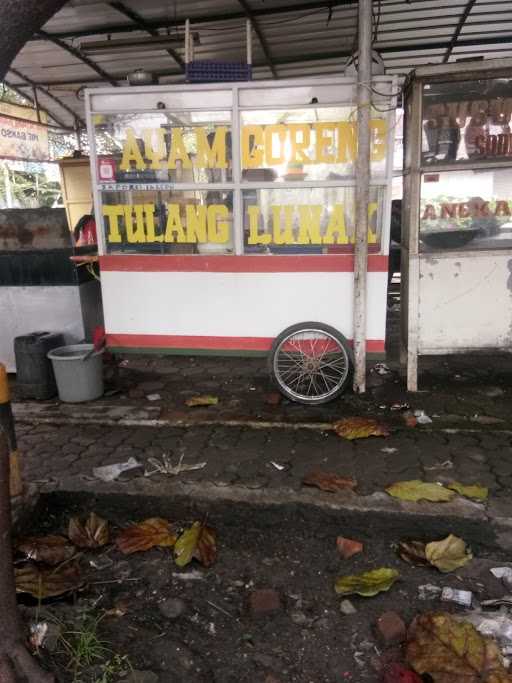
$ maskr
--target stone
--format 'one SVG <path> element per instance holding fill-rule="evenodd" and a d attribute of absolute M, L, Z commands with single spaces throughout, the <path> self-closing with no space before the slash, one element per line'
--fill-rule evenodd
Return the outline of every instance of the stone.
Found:
<path fill-rule="evenodd" d="M 305 626 L 309 624 L 310 620 L 308 618 L 305 613 L 299 610 L 295 610 L 289 613 L 290 618 L 294 624 L 301 626 Z"/>
<path fill-rule="evenodd" d="M 340 605 L 340 609 L 341 613 L 347 616 L 352 615 L 357 613 L 357 609 L 356 609 L 351 601 L 347 599 L 345 599 L 341 601 Z"/>
<path fill-rule="evenodd" d="M 279 593 L 273 589 L 259 589 L 252 592 L 249 597 L 249 604 L 251 612 L 255 616 L 261 616 L 271 614 L 280 611 L 282 607 L 281 599 Z"/>
<path fill-rule="evenodd" d="M 390 611 L 382 614 L 377 620 L 376 629 L 379 637 L 385 645 L 389 645 L 403 642 L 406 637 L 406 627 L 404 621 L 396 612 Z"/>
<path fill-rule="evenodd" d="M 159 683 L 159 679 L 158 675 L 153 672 L 149 671 L 132 670 L 126 679 L 125 678 L 126 683 Z"/>
<path fill-rule="evenodd" d="M 179 598 L 169 598 L 159 603 L 158 604 L 158 608 L 163 616 L 170 620 L 175 620 L 182 616 L 186 610 L 187 606 L 183 600 Z"/>

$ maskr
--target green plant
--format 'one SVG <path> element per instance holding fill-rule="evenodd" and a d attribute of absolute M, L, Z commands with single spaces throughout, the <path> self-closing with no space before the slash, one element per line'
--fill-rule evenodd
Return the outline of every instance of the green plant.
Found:
<path fill-rule="evenodd" d="M 82 678 L 84 670 L 104 662 L 113 653 L 107 642 L 100 639 L 98 632 L 98 627 L 102 617 L 96 617 L 86 613 L 81 618 L 76 629 L 64 631 L 59 638 L 65 654 L 68 658 L 67 668 L 73 673 L 73 683 L 85 683 Z M 108 678 L 104 681 L 108 683 Z M 104 683 L 101 678 L 100 683 Z"/>
<path fill-rule="evenodd" d="M 101 665 L 101 677 L 96 679 L 93 683 L 112 683 L 119 677 L 126 676 L 132 669 L 129 659 L 127 655 L 122 656 L 116 653 L 110 660 Z"/>

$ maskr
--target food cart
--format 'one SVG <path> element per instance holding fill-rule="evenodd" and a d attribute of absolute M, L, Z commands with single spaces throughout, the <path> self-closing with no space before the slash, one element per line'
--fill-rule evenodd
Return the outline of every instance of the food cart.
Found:
<path fill-rule="evenodd" d="M 354 215 L 355 163 L 357 150 L 355 78 L 331 77 L 305 80 L 271 81 L 97 89 L 86 93 L 94 198 L 97 224 L 107 344 L 112 350 L 191 354 L 269 354 L 272 372 L 280 390 L 292 400 L 316 404 L 334 398 L 344 389 L 350 377 L 353 328 Z M 384 353 L 395 84 L 393 76 L 374 77 L 371 125 L 371 179 L 369 216 L 368 301 L 367 348 L 369 353 Z M 112 147 L 101 152 L 107 138 Z"/>
<path fill-rule="evenodd" d="M 476 351 L 509 350 L 512 345 L 512 259 L 512 136 L 511 129 L 512 103 L 512 59 L 498 59 L 418 68 L 406 91 L 405 116 L 405 154 L 402 275 L 402 347 L 407 363 L 408 389 L 417 390 L 418 355 L 450 354 Z"/>

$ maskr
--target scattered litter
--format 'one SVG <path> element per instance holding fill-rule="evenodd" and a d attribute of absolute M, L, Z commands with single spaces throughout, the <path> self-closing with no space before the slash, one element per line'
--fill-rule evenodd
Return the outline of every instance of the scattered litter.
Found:
<path fill-rule="evenodd" d="M 390 410 L 393 411 L 400 411 L 407 410 L 411 407 L 408 403 L 404 402 L 405 403 L 395 403 L 391 405 Z"/>
<path fill-rule="evenodd" d="M 415 410 L 414 413 L 415 418 L 416 416 L 417 423 L 421 425 L 430 424 L 432 423 L 432 419 L 422 410 Z"/>
<path fill-rule="evenodd" d="M 485 600 L 480 602 L 481 607 L 487 609 L 493 607 L 508 607 L 508 608 L 512 607 L 512 595 L 505 595 L 500 598 Z"/>
<path fill-rule="evenodd" d="M 345 599 L 341 601 L 340 605 L 340 609 L 341 613 L 347 616 L 352 615 L 357 613 L 357 609 L 356 609 L 351 601 L 347 599 Z"/>
<path fill-rule="evenodd" d="M 102 555 L 102 556 L 91 558 L 89 561 L 90 566 L 100 571 L 111 567 L 114 563 L 112 559 L 106 555 Z"/>
<path fill-rule="evenodd" d="M 152 393 L 154 394 L 149 394 L 146 396 L 147 400 L 152 401 L 156 401 L 161 400 L 161 395 L 157 393 Z"/>
<path fill-rule="evenodd" d="M 398 452 L 398 448 L 392 447 L 385 447 L 381 449 L 381 452 L 388 454 L 393 454 L 397 452 Z"/>
<path fill-rule="evenodd" d="M 270 463 L 273 467 L 279 471 L 283 471 L 283 470 L 287 469 L 287 465 L 278 463 L 279 462 L 271 461 L 270 462 Z"/>
<path fill-rule="evenodd" d="M 218 397 L 209 395 L 203 395 L 199 396 L 196 396 L 186 400 L 185 404 L 189 407 L 205 407 L 217 405 L 219 401 Z"/>
<path fill-rule="evenodd" d="M 319 470 L 313 470 L 305 475 L 302 481 L 303 485 L 316 487 L 323 491 L 332 492 L 336 492 L 342 490 L 353 490 L 357 485 L 357 481 L 350 477 L 342 477 L 334 473 L 326 472 Z"/>
<path fill-rule="evenodd" d="M 222 607 L 214 603 L 209 600 L 205 601 L 215 609 L 222 613 L 231 618 L 233 618 L 233 615 Z"/>
<path fill-rule="evenodd" d="M 30 626 L 30 643 L 35 650 L 39 649 L 43 644 L 45 639 L 48 632 L 48 623 L 44 622 L 39 622 L 37 623 L 32 623 Z"/>
<path fill-rule="evenodd" d="M 123 472 L 142 467 L 142 464 L 137 461 L 134 457 L 130 457 L 127 461 L 99 467 L 93 469 L 93 475 L 97 478 L 105 482 L 111 482 L 118 478 Z"/>
<path fill-rule="evenodd" d="M 412 411 L 408 410 L 402 413 L 402 417 L 407 427 L 411 427 L 412 428 L 416 427 L 418 423 L 417 419 L 413 413 Z"/>
<path fill-rule="evenodd" d="M 205 575 L 201 571 L 195 570 L 184 572 L 173 572 L 171 577 L 181 580 L 186 581 L 205 580 Z"/>
<path fill-rule="evenodd" d="M 483 613 L 477 610 L 460 616 L 462 620 L 474 626 L 481 635 L 494 638 L 498 641 L 502 650 L 503 654 L 512 654 L 512 619 L 503 611 L 498 611 L 494 613 Z"/>
<path fill-rule="evenodd" d="M 459 590 L 448 587 L 443 587 L 441 595 L 441 600 L 445 602 L 452 602 L 468 608 L 470 608 L 472 603 L 473 596 L 472 592 L 464 590 Z"/>
<path fill-rule="evenodd" d="M 129 364 L 129 362 L 126 358 L 118 363 L 118 367 L 119 367 L 123 368 L 128 366 Z"/>
<path fill-rule="evenodd" d="M 356 575 L 350 575 L 339 577 L 335 583 L 335 592 L 342 595 L 350 595 L 357 594 L 366 597 L 372 597 L 378 594 L 389 590 L 399 577 L 399 573 L 396 570 L 385 567 L 376 569 Z"/>
<path fill-rule="evenodd" d="M 209 635 L 214 636 L 216 635 L 216 630 L 215 625 L 213 622 L 209 622 L 208 629 L 208 631 Z"/>
<path fill-rule="evenodd" d="M 344 418 L 334 423 L 333 427 L 336 434 L 348 440 L 352 440 L 371 437 L 371 436 L 380 437 L 385 437 L 390 435 L 389 429 L 383 424 L 373 418 L 357 417 Z"/>
<path fill-rule="evenodd" d="M 340 554 L 344 559 L 348 559 L 353 556 L 363 551 L 363 545 L 361 542 L 340 536 L 338 536 L 336 540 L 337 549 Z"/>
<path fill-rule="evenodd" d="M 21 593 L 27 593 L 39 600 L 62 595 L 77 590 L 83 586 L 84 582 L 81 577 L 80 569 L 77 561 L 65 562 L 56 567 L 41 568 L 31 562 L 18 569 L 15 569 L 16 592 Z"/>
<path fill-rule="evenodd" d="M 388 364 L 382 363 L 378 363 L 373 366 L 372 371 L 379 375 L 387 375 L 391 373 L 391 371 L 387 365 Z"/>
<path fill-rule="evenodd" d="M 490 570 L 493 575 L 497 578 L 501 580 L 502 582 L 509 590 L 512 589 L 512 567 L 497 567 L 499 568 L 494 568 Z"/>
<path fill-rule="evenodd" d="M 67 538 L 57 535 L 50 535 L 39 537 L 30 537 L 17 542 L 16 550 L 31 560 L 43 562 L 49 565 L 55 566 L 70 559 L 75 555 L 76 551 L 74 547 Z"/>
<path fill-rule="evenodd" d="M 420 600 L 430 600 L 439 598 L 442 592 L 442 588 L 432 584 L 426 584 L 418 586 L 418 596 Z"/>
<path fill-rule="evenodd" d="M 450 460 L 446 460 L 441 463 L 429 467 L 425 467 L 423 468 L 427 471 L 440 470 L 445 470 L 452 469 L 453 467 L 453 462 Z"/>
<path fill-rule="evenodd" d="M 207 466 L 207 462 L 202 462 L 190 464 L 183 464 L 184 454 L 181 455 L 178 464 L 174 466 L 168 455 L 164 454 L 161 461 L 153 457 L 148 458 L 148 463 L 153 466 L 154 469 L 150 471 L 147 470 L 143 473 L 146 478 L 158 473 L 173 476 L 177 476 L 183 472 L 188 471 L 193 471 L 202 469 Z"/>

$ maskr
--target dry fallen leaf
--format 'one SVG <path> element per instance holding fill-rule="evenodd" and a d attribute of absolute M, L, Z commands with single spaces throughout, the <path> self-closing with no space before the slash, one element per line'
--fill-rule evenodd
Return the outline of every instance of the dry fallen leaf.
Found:
<path fill-rule="evenodd" d="M 399 577 L 399 573 L 393 569 L 384 567 L 355 575 L 349 575 L 340 577 L 336 580 L 335 587 L 336 593 L 343 595 L 357 594 L 366 597 L 371 597 L 383 591 L 388 591 Z"/>
<path fill-rule="evenodd" d="M 367 438 L 371 436 L 385 437 L 390 435 L 389 429 L 383 424 L 372 418 L 356 417 L 344 418 L 334 423 L 334 430 L 339 436 L 349 440 Z"/>
<path fill-rule="evenodd" d="M 193 558 L 197 559 L 203 566 L 208 567 L 212 565 L 215 561 L 217 552 L 216 545 L 216 534 L 214 530 L 199 522 L 194 522 L 192 526 L 184 531 L 175 544 L 175 560 L 177 566 L 183 567 L 190 563 Z"/>
<path fill-rule="evenodd" d="M 413 428 L 417 426 L 418 422 L 417 418 L 416 417 L 412 411 L 407 411 L 403 413 L 402 412 L 402 417 L 407 427 L 409 427 Z"/>
<path fill-rule="evenodd" d="M 340 490 L 353 490 L 357 485 L 357 481 L 350 477 L 342 477 L 334 473 L 326 472 L 319 470 L 313 470 L 306 474 L 302 481 L 303 485 L 316 487 L 324 491 L 331 492 L 336 492 Z"/>
<path fill-rule="evenodd" d="M 192 407 L 209 406 L 217 405 L 219 401 L 218 397 L 207 395 L 202 395 L 200 396 L 196 396 L 189 399 L 185 402 L 188 407 Z"/>
<path fill-rule="evenodd" d="M 27 593 L 40 600 L 61 595 L 71 591 L 79 589 L 84 583 L 81 577 L 79 566 L 77 562 L 67 562 L 55 568 L 41 568 L 33 563 L 29 563 L 20 568 L 15 569 L 15 573 L 16 591 L 20 593 Z"/>
<path fill-rule="evenodd" d="M 424 566 L 430 564 L 426 557 L 425 550 L 425 543 L 421 541 L 411 540 L 399 542 L 398 549 L 398 554 L 403 560 L 414 566 Z"/>
<path fill-rule="evenodd" d="M 35 561 L 45 563 L 54 566 L 70 559 L 75 555 L 76 549 L 65 537 L 57 535 L 49 535 L 41 537 L 32 537 L 21 540 L 16 547 L 17 551 L 23 554 L 28 558 Z"/>
<path fill-rule="evenodd" d="M 411 480 L 397 482 L 386 488 L 386 492 L 393 497 L 406 501 L 416 502 L 423 500 L 434 502 L 446 502 L 451 500 L 455 497 L 455 492 L 448 489 L 437 483 L 430 483 L 419 480 Z"/>
<path fill-rule="evenodd" d="M 176 541 L 176 537 L 172 530 L 171 524 L 167 520 L 160 518 L 150 518 L 140 523 L 133 525 L 121 531 L 115 539 L 115 543 L 117 547 L 122 553 L 127 555 L 132 553 L 146 551 L 154 547 L 173 547 Z"/>
<path fill-rule="evenodd" d="M 428 543 L 425 547 L 425 553 L 427 561 L 444 573 L 452 571 L 465 565 L 472 559 L 472 554 L 462 539 L 451 534 L 441 541 Z"/>
<path fill-rule="evenodd" d="M 406 651 L 407 662 L 419 675 L 428 674 L 435 683 L 512 683 L 512 675 L 508 673 L 503 666 L 499 647 L 494 641 L 479 634 L 471 624 L 456 620 L 453 616 L 443 613 L 427 613 L 418 616 L 411 631 L 410 638 Z"/>
<path fill-rule="evenodd" d="M 270 406 L 278 406 L 282 401 L 282 396 L 280 393 L 274 392 L 266 395 L 265 394 L 264 401 L 265 403 Z"/>
<path fill-rule="evenodd" d="M 485 501 L 488 497 L 488 488 L 477 484 L 471 485 L 465 485 L 458 482 L 452 482 L 446 485 L 449 489 L 456 491 L 460 495 L 467 498 L 477 501 Z"/>
<path fill-rule="evenodd" d="M 81 548 L 98 548 L 107 544 L 109 540 L 109 533 L 108 522 L 94 513 L 92 511 L 84 524 L 79 517 L 74 517 L 70 518 L 68 528 L 68 536 L 75 545 Z"/>
<path fill-rule="evenodd" d="M 348 559 L 354 555 L 359 553 L 363 551 L 363 544 L 359 541 L 350 539 L 340 536 L 338 536 L 336 540 L 337 548 L 340 554 L 344 559 Z"/>

